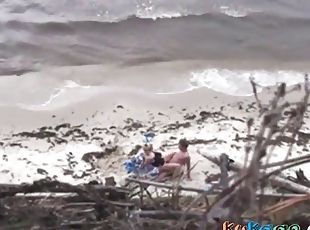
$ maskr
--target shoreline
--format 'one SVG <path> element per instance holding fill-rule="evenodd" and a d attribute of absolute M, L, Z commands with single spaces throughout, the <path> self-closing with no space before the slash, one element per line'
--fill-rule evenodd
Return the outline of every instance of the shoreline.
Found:
<path fill-rule="evenodd" d="M 10 76 L 0 77 L 0 105 L 2 109 L 7 107 L 8 109 L 21 108 L 32 110 L 54 110 L 60 107 L 69 107 L 73 104 L 77 103 L 97 97 L 105 97 L 111 95 L 126 97 L 125 93 L 130 96 L 139 94 L 143 97 L 151 97 L 153 93 L 158 95 L 165 94 L 182 94 L 187 93 L 192 90 L 197 91 L 214 91 L 235 96 L 247 96 L 251 94 L 252 90 L 249 81 L 249 77 L 253 76 L 262 87 L 273 87 L 278 81 L 286 81 L 289 86 L 303 81 L 303 71 L 297 71 L 281 69 L 268 70 L 264 69 L 246 69 L 240 68 L 234 69 L 226 66 L 222 68 L 204 61 L 176 61 L 172 62 L 145 63 L 141 65 L 126 66 L 124 65 L 98 65 L 74 67 L 69 67 L 47 68 L 39 72 L 33 72 L 25 74 L 21 76 Z"/>

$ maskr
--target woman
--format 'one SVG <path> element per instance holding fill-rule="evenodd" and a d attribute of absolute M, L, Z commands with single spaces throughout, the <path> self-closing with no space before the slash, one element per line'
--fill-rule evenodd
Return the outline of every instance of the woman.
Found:
<path fill-rule="evenodd" d="M 157 177 L 159 174 L 159 168 L 164 165 L 165 161 L 162 157 L 161 153 L 153 151 L 153 147 L 151 144 L 147 144 L 143 146 L 143 154 L 144 160 L 141 166 L 141 170 L 142 168 L 146 174 L 151 176 L 153 177 Z"/>
<path fill-rule="evenodd" d="M 159 167 L 165 164 L 165 160 L 166 159 L 162 158 L 162 154 L 158 152 L 154 152 L 153 150 L 153 146 L 151 144 L 147 145 L 147 144 L 143 146 L 144 156 L 144 165 L 152 165 L 154 167 Z"/>

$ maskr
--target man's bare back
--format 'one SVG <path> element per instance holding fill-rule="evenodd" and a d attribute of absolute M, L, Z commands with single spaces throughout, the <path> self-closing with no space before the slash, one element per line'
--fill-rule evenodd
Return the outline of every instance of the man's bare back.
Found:
<path fill-rule="evenodd" d="M 189 154 L 187 153 L 189 152 L 184 152 L 180 151 L 175 153 L 171 156 L 171 159 L 166 163 L 176 163 L 182 165 L 182 166 L 187 164 L 190 158 Z"/>

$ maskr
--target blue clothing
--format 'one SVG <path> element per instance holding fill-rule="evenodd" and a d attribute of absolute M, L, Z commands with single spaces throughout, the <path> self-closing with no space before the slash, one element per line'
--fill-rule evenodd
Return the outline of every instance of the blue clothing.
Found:
<path fill-rule="evenodd" d="M 143 152 L 139 152 L 141 153 L 138 153 L 130 159 L 125 161 L 124 163 L 125 169 L 126 170 L 128 174 L 132 173 L 138 176 L 146 176 L 155 177 L 159 175 L 159 171 L 158 168 L 150 164 L 146 165 L 143 165 L 144 161 L 144 156 Z M 147 144 L 152 142 L 155 136 L 155 133 L 151 132 L 146 132 L 143 136 L 143 141 Z"/>
<path fill-rule="evenodd" d="M 124 166 L 125 164 L 125 168 L 127 171 L 127 173 L 133 173 L 131 172 L 135 173 L 140 169 L 142 164 L 144 161 L 143 153 L 139 153 L 137 154 L 130 159 L 125 161 Z"/>
<path fill-rule="evenodd" d="M 156 135 L 152 132 L 148 132 L 144 134 L 144 140 L 142 140 L 146 143 L 151 143 L 153 140 L 155 136 Z"/>
<path fill-rule="evenodd" d="M 124 163 L 125 169 L 126 170 L 128 174 L 132 173 L 138 176 L 147 176 L 154 177 L 158 176 L 159 172 L 158 168 L 151 165 L 151 164 L 143 166 L 144 158 L 143 152 L 140 152 L 130 159 L 125 161 Z"/>

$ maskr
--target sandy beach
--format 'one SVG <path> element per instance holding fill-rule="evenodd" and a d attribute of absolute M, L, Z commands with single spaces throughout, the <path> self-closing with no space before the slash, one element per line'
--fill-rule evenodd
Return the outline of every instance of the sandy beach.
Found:
<path fill-rule="evenodd" d="M 246 229 L 252 229 L 251 223 L 256 220 L 260 224 L 283 224 L 292 230 L 297 223 L 303 229 L 309 228 L 310 172 L 310 136 L 309 89 L 310 0 L 253 1 L 183 0 L 118 0 L 112 1 L 86 0 L 0 0 L 0 223 L 1 229 L 176 229 L 243 229 L 242 224 L 247 224 Z M 141 166 L 142 158 L 135 162 L 127 161 L 145 150 L 145 164 L 148 155 L 144 145 L 150 135 L 154 154 L 153 163 L 165 164 L 143 175 L 127 169 Z M 177 176 L 178 170 L 174 171 L 171 178 L 161 178 L 165 170 L 180 168 L 177 162 L 184 162 L 182 178 Z M 179 150 L 183 151 L 171 161 L 160 158 L 158 152 L 165 156 Z M 187 150 L 190 157 L 190 176 L 185 171 L 189 168 Z"/>
<path fill-rule="evenodd" d="M 1 111 L 0 117 L 1 127 L 0 149 L 1 159 L 0 167 L 1 183 L 23 183 L 45 178 L 78 184 L 96 180 L 103 183 L 106 176 L 114 176 L 117 182 L 121 183 L 126 174 L 122 164 L 130 155 L 137 145 L 143 145 L 143 133 L 151 131 L 156 134 L 153 143 L 154 147 L 163 153 L 167 153 L 176 150 L 178 139 L 183 138 L 190 140 L 213 140 L 209 143 L 195 144 L 190 146 L 189 150 L 193 164 L 197 164 L 192 172 L 192 181 L 183 180 L 188 185 L 201 188 L 206 186 L 205 177 L 220 170 L 201 155 L 216 156 L 226 152 L 232 160 L 242 163 L 244 158 L 244 150 L 247 127 L 246 122 L 249 117 L 257 118 L 258 110 L 253 96 L 232 96 L 204 88 L 177 94 L 158 94 L 142 92 L 138 90 L 100 90 L 96 93 L 69 105 L 50 105 L 49 109 L 41 110 L 34 110 L 12 107 L 7 107 Z M 309 112 L 302 129 L 306 136 L 300 143 L 295 145 L 291 157 L 301 156 L 309 151 Z M 275 148 L 272 161 L 280 161 L 284 159 L 288 144 L 284 141 L 280 141 Z M 273 94 L 274 87 L 264 88 L 259 96 L 266 104 Z M 292 94 L 287 98 L 292 102 L 298 100 L 303 95 L 301 90 Z M 301 168 L 306 176 L 310 177 L 310 169 L 303 165 L 295 169 Z M 282 174 L 294 176 L 294 170 L 290 169 Z M 260 121 L 255 119 L 255 126 L 258 127 Z"/>

